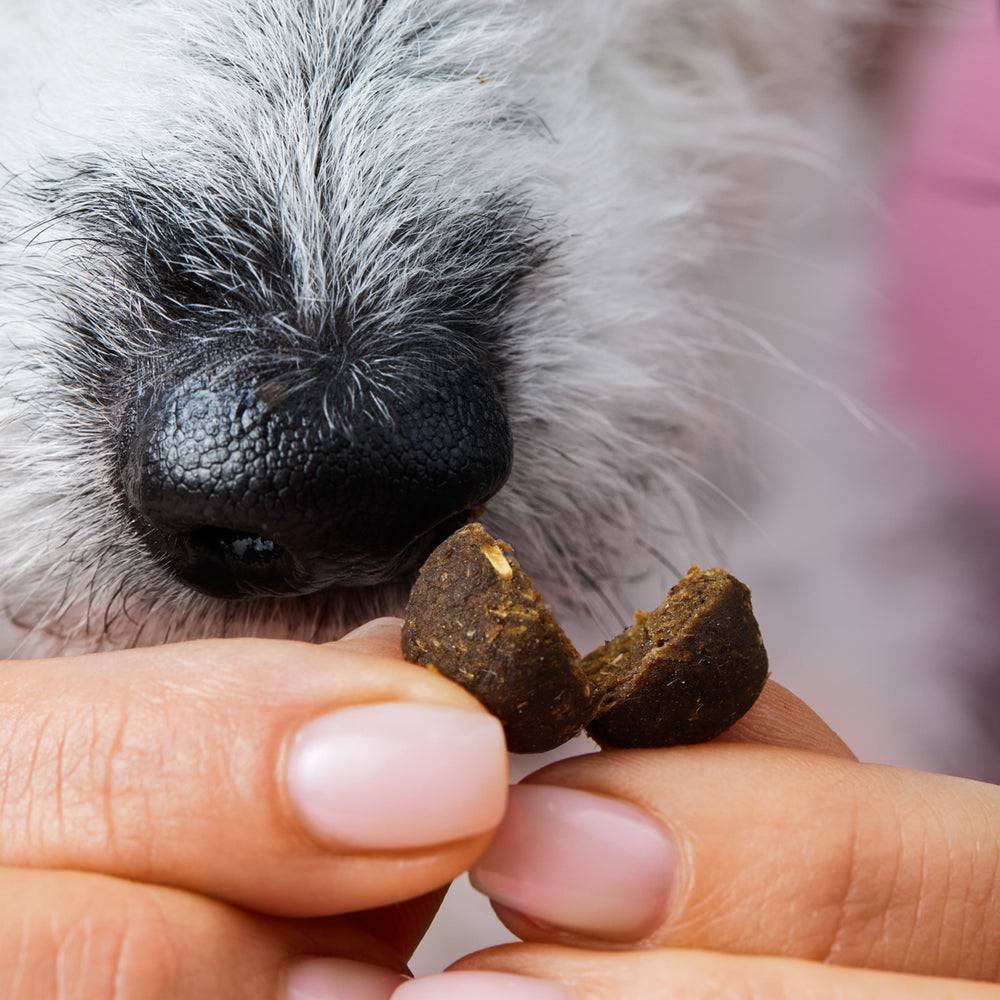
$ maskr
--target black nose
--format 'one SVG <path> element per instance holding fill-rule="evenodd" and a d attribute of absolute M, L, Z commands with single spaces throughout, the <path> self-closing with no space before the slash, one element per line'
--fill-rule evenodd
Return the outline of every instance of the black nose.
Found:
<path fill-rule="evenodd" d="M 500 388 L 489 374 L 472 363 L 428 371 L 378 388 L 354 382 L 350 392 L 319 377 L 285 388 L 272 379 L 237 385 L 232 374 L 220 379 L 201 372 L 145 394 L 135 406 L 121 445 L 122 488 L 142 537 L 154 556 L 194 588 L 217 597 L 306 594 L 337 585 L 370 585 L 401 578 L 418 566 L 431 548 L 504 484 L 512 462 L 511 435 Z"/>

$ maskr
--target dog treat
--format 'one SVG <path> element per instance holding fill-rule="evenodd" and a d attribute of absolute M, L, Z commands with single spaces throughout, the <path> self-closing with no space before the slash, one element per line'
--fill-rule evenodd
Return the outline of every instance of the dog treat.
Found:
<path fill-rule="evenodd" d="M 403 653 L 409 661 L 434 669 L 465 687 L 504 724 L 509 748 L 515 753 L 537 753 L 554 749 L 584 728 L 602 745 L 620 747 L 662 747 L 711 740 L 735 723 L 756 701 L 768 676 L 767 657 L 752 610 L 749 589 L 722 569 L 692 569 L 655 612 L 639 612 L 631 628 L 582 659 L 514 557 L 510 546 L 491 537 L 480 524 L 470 524 L 446 540 L 427 560 L 411 593 L 403 631 Z"/>
<path fill-rule="evenodd" d="M 556 748 L 579 732 L 591 718 L 589 689 L 578 654 L 515 559 L 510 546 L 491 537 L 481 525 L 473 523 L 456 532 L 431 554 L 411 592 L 403 632 L 403 653 L 409 661 L 433 668 L 466 688 L 504 724 L 509 750 L 518 753 L 538 753 Z"/>
<path fill-rule="evenodd" d="M 704 742 L 714 739 L 744 715 L 759 697 L 768 676 L 768 657 L 752 609 L 749 589 L 724 570 L 693 568 L 669 593 L 664 604 L 651 613 L 638 612 L 634 624 L 626 632 L 584 658 L 583 668 L 594 690 L 595 717 L 586 730 L 601 745 L 625 748 L 656 747 Z"/>

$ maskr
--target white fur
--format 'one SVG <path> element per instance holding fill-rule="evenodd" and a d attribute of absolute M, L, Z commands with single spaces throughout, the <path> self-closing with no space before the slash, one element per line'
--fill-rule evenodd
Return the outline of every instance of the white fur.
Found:
<path fill-rule="evenodd" d="M 247 248 L 245 234 L 229 234 L 225 212 L 250 199 L 260 233 L 277 228 L 294 261 L 296 312 L 283 325 L 304 328 L 332 299 L 375 290 L 385 298 L 385 326 L 403 329 L 407 305 L 393 294 L 462 214 L 473 215 L 491 191 L 515 194 L 555 252 L 510 309 L 507 360 L 517 463 L 510 483 L 489 508 L 492 524 L 516 543 L 557 600 L 622 617 L 619 582 L 651 570 L 649 547 L 680 562 L 708 548 L 702 506 L 720 498 L 701 470 L 701 457 L 726 438 L 733 413 L 715 412 L 727 395 L 720 347 L 727 327 L 710 289 L 712 252 L 751 218 L 766 174 L 786 162 L 818 156 L 798 117 L 839 80 L 851 20 L 879 9 L 871 4 L 734 0 L 728 2 L 389 0 L 374 31 L 364 26 L 368 0 L 154 0 L 148 3 L 4 0 L 0 98 L 0 161 L 9 175 L 0 194 L 0 324 L 5 375 L 0 585 L 12 619 L 30 630 L 17 647 L 24 654 L 62 644 L 74 648 L 220 633 L 332 635 L 358 617 L 398 606 L 399 593 L 343 595 L 336 601 L 232 608 L 186 593 L 146 557 L 125 528 L 109 479 L 115 416 L 81 399 L 82 368 L 153 349 L 143 332 L 159 324 L 163 306 L 131 288 L 115 229 L 126 225 L 107 196 L 157 183 L 178 194 L 171 211 L 204 237 L 196 268 L 225 276 Z M 66 327 L 80 310 L 88 317 L 95 350 L 66 357 Z M 387 239 L 403 212 L 419 221 L 420 239 L 402 247 Z M 244 266 L 241 277 L 266 305 L 266 276 Z M 161 233 L 131 233 L 162 257 Z M 330 97 L 348 72 L 353 82 L 331 111 Z M 488 270 L 490 260 L 453 261 L 454 269 Z"/>
<path fill-rule="evenodd" d="M 949 630 L 978 635 L 978 607 L 959 582 L 969 575 L 944 515 L 957 501 L 899 447 L 847 415 L 852 376 L 809 347 L 819 329 L 843 348 L 864 323 L 858 284 L 830 280 L 845 260 L 863 254 L 871 213 L 864 207 L 874 144 L 852 125 L 861 108 L 847 80 L 867 37 L 897 16 L 899 0 L 391 0 L 371 27 L 372 0 L 0 0 L 0 365 L 4 378 L 0 443 L 0 584 L 13 656 L 239 633 L 331 638 L 366 616 L 400 609 L 398 587 L 271 603 L 224 604 L 190 593 L 153 562 L 133 535 L 111 483 L 119 413 L 93 401 L 94 388 L 120 361 L 155 352 L 172 336 L 171 307 L 135 285 L 136 260 L 186 267 L 199 281 L 234 284 L 254 315 L 219 315 L 214 333 L 238 363 L 269 349 L 258 324 L 283 348 L 307 357 L 334 304 L 374 301 L 352 336 L 365 338 L 372 365 L 349 372 L 361 404 L 375 409 L 419 370 L 381 363 L 379 347 L 422 321 L 404 290 L 413 276 L 442 285 L 490 279 L 509 265 L 503 249 L 544 244 L 550 252 L 506 309 L 503 353 L 516 450 L 513 477 L 488 508 L 490 524 L 512 543 L 562 612 L 575 611 L 582 644 L 607 636 L 689 562 L 729 559 L 754 585 L 779 674 L 815 697 L 863 748 L 905 761 L 950 766 L 954 751 L 927 749 L 936 704 L 956 705 L 949 734 L 964 729 L 953 681 L 933 668 Z M 881 546 L 906 548 L 884 527 L 905 509 L 910 523 L 925 524 L 916 574 L 868 565 L 858 544 L 876 523 Z M 277 233 L 290 261 L 292 302 L 277 300 L 260 248 Z M 824 435 L 842 443 L 825 481 L 809 458 L 775 459 L 787 438 L 825 450 Z M 793 235 L 795 216 L 853 220 L 846 243 Z M 500 239 L 486 207 L 498 193 L 519 206 Z M 770 368 L 806 390 L 794 403 L 761 377 Z M 835 662 L 878 663 L 862 678 L 832 680 Z M 783 503 L 756 496 L 745 473 L 756 466 Z M 901 677 L 922 679 L 926 697 L 895 697 Z M 165 232 L 174 221 L 196 235 L 192 246 L 173 246 Z M 880 679 L 883 692 L 856 711 L 851 698 Z M 879 713 L 895 703 L 896 724 L 878 741 Z M 783 342 L 781 327 L 747 305 L 784 317 L 796 334 Z M 447 254 L 456 228 L 469 233 L 462 256 Z M 431 322 L 424 336 L 448 337 L 446 324 Z"/>
<path fill-rule="evenodd" d="M 0 441 L 0 590 L 7 610 L 7 654 L 30 655 L 225 633 L 332 637 L 364 616 L 399 609 L 399 591 L 236 607 L 189 594 L 151 562 L 126 525 L 110 482 L 115 416 L 80 397 L 91 373 L 65 352 L 74 309 L 100 320 L 90 361 L 147 350 L 165 309 L 129 286 L 118 239 L 84 240 L 79 215 L 153 179 L 179 192 L 171 211 L 203 238 L 198 265 L 210 280 L 238 271 L 264 306 L 268 276 L 248 269 L 244 232 L 227 234 L 226 210 L 248 197 L 263 238 L 277 229 L 292 250 L 297 301 L 292 314 L 270 317 L 283 344 L 310 351 L 309 332 L 331 300 L 377 287 L 382 294 L 379 336 L 402 335 L 408 303 L 391 292 L 495 191 L 516 195 L 553 252 L 510 308 L 506 357 L 516 452 L 514 474 L 488 513 L 562 610 L 576 611 L 581 644 L 605 637 L 638 605 L 652 602 L 675 566 L 726 558 L 752 585 L 778 677 L 807 695 L 866 756 L 985 774 L 994 765 L 967 711 L 968 663 L 991 646 L 993 624 L 976 593 L 996 570 L 976 548 L 995 528 L 984 515 L 957 522 L 948 473 L 857 418 L 858 370 L 844 352 L 869 350 L 864 324 L 874 143 L 850 126 L 860 109 L 846 79 L 867 34 L 888 26 L 910 0 L 396 0 L 374 36 L 360 30 L 367 0 L 0 0 L 0 368 L 4 376 Z M 416 960 L 423 971 L 485 943 L 494 924 L 468 918 L 443 926 Z M 353 84 L 324 133 L 325 103 L 357 54 Z M 419 241 L 395 246 L 387 238 L 402 212 L 422 220 Z M 494 258 L 453 259 L 448 277 L 497 266 Z M 393 385 L 356 376 L 370 406 Z M 103 171 L 90 185 L 72 181 L 82 159 Z M 404 44 L 410 28 L 431 25 L 418 44 Z"/>

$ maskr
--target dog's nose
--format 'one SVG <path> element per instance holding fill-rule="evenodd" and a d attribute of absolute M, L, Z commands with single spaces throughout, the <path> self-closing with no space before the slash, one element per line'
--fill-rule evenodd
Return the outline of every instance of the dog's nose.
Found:
<path fill-rule="evenodd" d="M 376 390 L 346 392 L 317 379 L 293 389 L 262 380 L 251 387 L 197 373 L 146 395 L 135 407 L 121 446 L 121 484 L 146 547 L 188 585 L 216 597 L 307 594 L 335 585 L 365 586 L 401 578 L 420 564 L 431 548 L 504 485 L 512 462 L 511 436 L 501 391 L 488 373 L 471 364 L 423 374 Z"/>

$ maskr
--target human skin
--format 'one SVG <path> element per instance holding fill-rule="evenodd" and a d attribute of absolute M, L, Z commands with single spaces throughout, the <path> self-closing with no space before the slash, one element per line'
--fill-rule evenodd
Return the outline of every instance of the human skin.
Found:
<path fill-rule="evenodd" d="M 459 688 L 399 659 L 399 623 L 384 621 L 363 636 L 325 647 L 258 641 L 209 642 L 75 659 L 6 664 L 0 681 L 0 988 L 10 1000 L 59 998 L 259 997 L 263 1000 L 448 1000 L 453 996 L 526 1000 L 735 997 L 1000 997 L 1000 842 L 1000 792 L 994 786 L 861 764 L 811 710 L 773 683 L 753 711 L 722 740 L 702 747 L 598 753 L 540 770 L 514 793 L 502 824 L 507 778 L 503 746 L 494 722 Z M 405 981 L 405 962 L 438 906 L 441 886 L 467 867 L 524 944 L 467 957 L 444 977 Z M 433 731 L 410 728 L 404 715 L 380 720 L 386 709 L 428 711 L 448 732 L 437 757 Z M 377 763 L 356 788 L 338 760 Z M 566 906 L 580 897 L 581 867 L 589 890 L 603 893 L 600 907 Z M 608 851 L 600 837 L 628 837 L 628 851 Z M 415 784 L 429 808 L 404 804 Z M 332 732 L 339 755 L 331 765 L 323 747 Z M 546 822 L 546 804 L 555 794 L 563 808 Z M 399 779 L 414 759 L 420 777 Z M 355 725 L 371 707 L 371 730 Z M 454 829 L 441 828 L 435 812 L 449 816 Z"/>
<path fill-rule="evenodd" d="M 280 997 L 295 983 L 298 962 L 341 956 L 400 972 L 440 903 L 440 889 L 477 859 L 502 814 L 507 792 L 507 758 L 500 727 L 462 689 L 400 660 L 397 625 L 390 622 L 388 647 L 378 632 L 324 647 L 288 642 L 214 641 L 48 661 L 11 661 L 0 672 L 0 993 L 11 1000 L 76 997 L 82 1000 Z M 387 789 L 415 762 L 424 771 L 415 787 L 428 808 L 392 810 L 409 791 Z M 377 718 L 358 753 L 357 712 L 393 713 L 389 730 Z M 324 793 L 322 777 L 343 811 L 331 821 Z M 463 749 L 464 771 L 456 775 L 451 756 L 456 739 Z M 428 711 L 426 730 L 443 723 L 448 746 L 419 725 Z M 384 767 L 381 776 L 363 773 L 370 760 Z M 347 759 L 358 776 L 337 769 Z"/>
<path fill-rule="evenodd" d="M 812 1000 L 867 998 L 1000 998 L 1000 845 L 1000 787 L 862 763 L 805 704 L 772 682 L 758 704 L 732 731 L 714 744 L 666 751 L 609 752 L 562 762 L 528 777 L 528 805 L 513 796 L 506 820 L 487 855 L 473 871 L 473 881 L 493 894 L 499 916 L 525 943 L 472 955 L 455 965 L 455 972 L 485 976 L 482 990 L 468 977 L 459 987 L 489 1000 L 516 976 L 518 998 L 546 1000 L 777 998 Z M 593 796 L 636 811 L 631 822 L 649 822 L 665 833 L 667 888 L 657 882 L 648 841 L 632 840 L 619 857 L 606 849 L 600 866 L 594 848 L 607 823 L 588 806 L 573 844 L 565 830 L 576 821 L 565 793 Z M 539 800 L 554 793 L 562 797 L 557 861 L 538 824 Z M 617 900 L 607 885 L 623 884 L 645 842 L 643 889 Z M 581 882 L 606 892 L 599 912 L 567 908 Z M 446 975 L 427 986 L 436 1000 L 457 998 Z M 397 1000 L 422 1000 L 419 988 L 403 985 Z M 524 883 L 525 874 L 537 874 L 542 885 Z M 533 913 L 510 906 L 527 900 Z M 538 856 L 547 858 L 548 871 L 537 868 Z"/>

